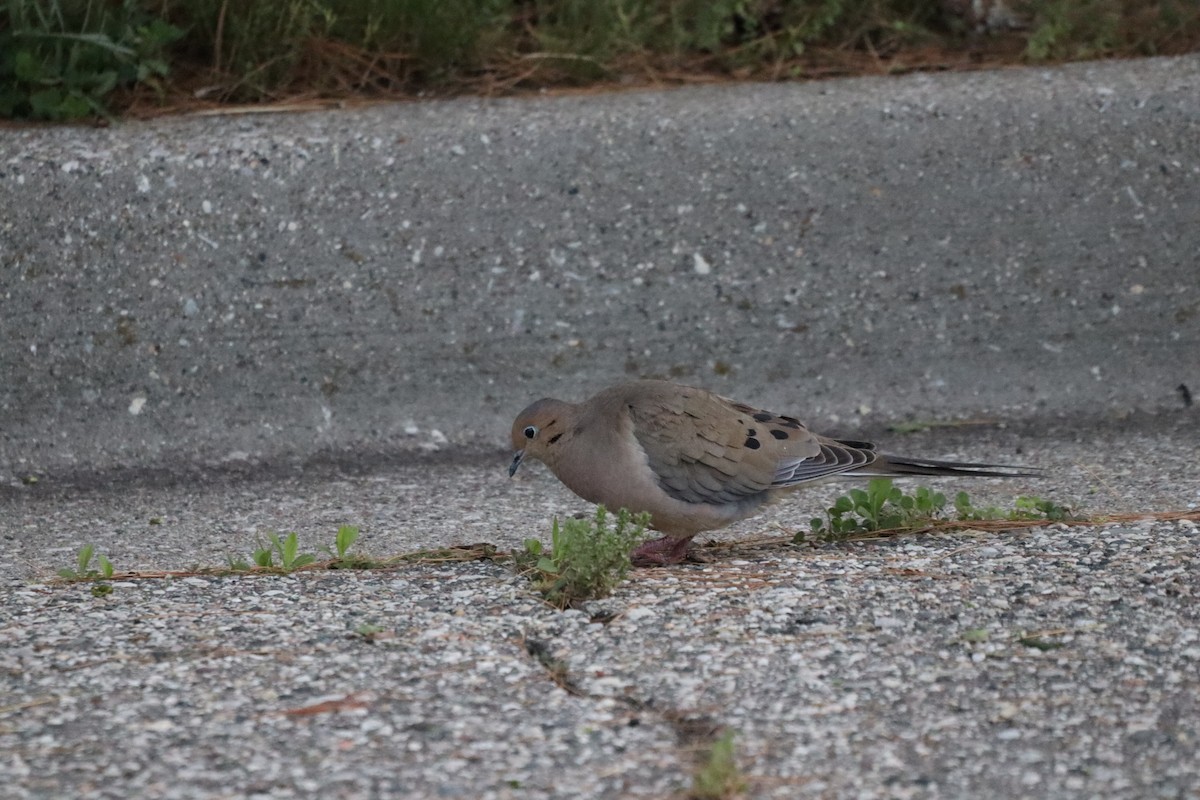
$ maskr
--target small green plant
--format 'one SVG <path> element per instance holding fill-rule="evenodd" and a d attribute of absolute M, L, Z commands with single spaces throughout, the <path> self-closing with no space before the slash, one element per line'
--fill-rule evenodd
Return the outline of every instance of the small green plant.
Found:
<path fill-rule="evenodd" d="M 316 562 L 316 556 L 311 553 L 299 553 L 297 534 L 293 532 L 282 538 L 273 532 L 253 550 L 249 561 L 240 556 L 226 555 L 228 572 L 237 573 L 256 570 L 289 572 Z M 331 569 L 345 568 L 366 569 L 386 566 L 386 562 L 379 559 L 349 555 L 349 551 L 359 538 L 359 527 L 350 525 L 343 525 L 338 528 L 332 548 L 322 548 L 331 558 L 327 565 Z"/>
<path fill-rule="evenodd" d="M 363 622 L 358 624 L 354 628 L 354 634 L 362 639 L 366 642 L 372 644 L 387 639 L 395 638 L 395 632 L 385 626 L 369 622 Z"/>
<path fill-rule="evenodd" d="M 228 569 L 232 572 L 249 572 L 252 568 L 251 564 L 243 558 L 231 555 L 227 555 L 227 559 Z"/>
<path fill-rule="evenodd" d="M 1028 647 L 1044 652 L 1056 650 L 1065 647 L 1063 642 L 1054 641 L 1040 635 L 1026 634 L 1018 637 L 1017 642 L 1022 645 Z"/>
<path fill-rule="evenodd" d="M 360 532 L 358 526 L 344 525 L 339 527 L 335 537 L 333 550 L 325 549 L 332 559 L 327 566 L 332 569 L 367 569 L 377 567 L 381 565 L 378 560 L 363 556 L 348 556 L 348 551 L 358 539 Z"/>
<path fill-rule="evenodd" d="M 256 567 L 267 569 L 274 567 L 273 551 L 269 544 L 260 541 L 259 545 L 252 553 L 252 559 Z"/>
<path fill-rule="evenodd" d="M 277 534 L 272 532 L 268 536 L 268 541 L 256 548 L 253 554 L 255 565 L 261 568 L 276 568 L 274 559 L 277 555 L 279 559 L 278 569 L 286 572 L 290 572 L 313 563 L 316 559 L 313 553 L 299 553 L 297 534 L 293 532 L 288 534 L 286 538 L 281 539 Z"/>
<path fill-rule="evenodd" d="M 615 524 L 610 526 L 608 511 L 599 505 L 593 519 L 567 519 L 561 525 L 556 517 L 552 527 L 550 548 L 548 553 L 539 539 L 526 539 L 522 550 L 514 554 L 514 560 L 521 571 L 528 574 L 550 603 L 562 609 L 580 602 L 605 596 L 623 580 L 630 568 L 630 552 L 643 539 L 649 519 L 648 515 L 634 516 L 622 508 L 616 515 Z"/>
<path fill-rule="evenodd" d="M 1004 518 L 1005 512 L 994 506 L 978 508 L 973 505 L 968 494 L 964 491 L 960 491 L 955 495 L 954 506 L 957 519 L 978 521 L 1000 519 Z"/>
<path fill-rule="evenodd" d="M 911 495 L 905 493 L 888 478 L 875 478 L 869 482 L 866 489 L 853 489 L 837 499 L 827 511 L 827 518 L 813 518 L 810 523 L 812 534 L 820 539 L 839 539 L 855 533 L 922 527 L 941 515 L 947 503 L 946 496 L 920 485 Z"/>
<path fill-rule="evenodd" d="M 1080 519 L 1066 507 L 1038 497 L 1020 496 L 1014 502 L 1014 507 L 1007 511 L 993 506 L 975 507 L 966 492 L 958 492 L 954 498 L 952 514 L 948 509 L 948 501 L 944 494 L 919 485 L 910 495 L 905 493 L 888 478 L 876 478 L 869 482 L 866 489 L 853 489 L 836 500 L 823 518 L 815 517 L 810 522 L 810 535 L 821 541 L 842 540 L 853 535 L 884 531 L 913 531 L 927 529 L 940 523 L 1001 520 L 1014 522 L 1041 520 L 1059 521 Z M 801 531 L 793 537 L 797 544 L 808 537 Z"/>
<path fill-rule="evenodd" d="M 359 536 L 359 529 L 357 526 L 343 525 L 339 527 L 335 538 L 335 556 L 340 560 L 346 558 L 347 551 L 357 540 Z"/>
<path fill-rule="evenodd" d="M 1025 53 L 1026 57 L 1033 61 L 1042 61 L 1054 58 L 1094 58 L 1112 52 L 1119 44 L 1122 19 L 1119 0 L 1044 0 L 1038 3 Z"/>
<path fill-rule="evenodd" d="M 1033 496 L 1019 496 L 1015 502 L 1015 509 L 1007 518 L 1016 520 L 1025 519 L 1039 519 L 1043 518 L 1056 521 L 1081 519 L 1078 515 L 1073 514 L 1069 507 L 1057 504 L 1052 501 Z"/>
<path fill-rule="evenodd" d="M 689 797 L 693 800 L 727 800 L 743 793 L 746 788 L 746 782 L 737 765 L 733 743 L 734 735 L 733 731 L 727 730 L 713 743 L 709 752 L 702 762 L 694 777 L 691 791 Z"/>
<path fill-rule="evenodd" d="M 964 631 L 961 635 L 962 641 L 973 644 L 987 642 L 991 636 L 987 628 L 972 628 Z"/>
<path fill-rule="evenodd" d="M 1070 508 L 1036 496 L 1017 496 L 1013 508 L 1007 511 L 994 506 L 979 508 L 974 506 L 966 492 L 960 492 L 955 496 L 954 505 L 957 519 L 965 521 L 1003 520 L 1016 521 L 1043 520 L 1060 521 L 1081 519 L 1071 512 Z"/>
<path fill-rule="evenodd" d="M 78 581 L 88 580 L 111 579 L 114 569 L 110 560 L 104 555 L 95 556 L 95 549 L 93 545 L 87 543 L 77 552 L 75 569 L 65 568 L 58 571 L 59 576 L 67 580 Z M 92 562 L 94 555 L 98 568 L 92 567 Z"/>

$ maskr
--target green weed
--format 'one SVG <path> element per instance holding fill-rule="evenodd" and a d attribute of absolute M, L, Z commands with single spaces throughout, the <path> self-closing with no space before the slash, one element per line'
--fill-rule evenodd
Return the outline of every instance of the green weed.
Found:
<path fill-rule="evenodd" d="M 227 555 L 227 564 L 230 572 L 247 572 L 252 569 L 252 565 L 243 558 L 231 555 Z"/>
<path fill-rule="evenodd" d="M 553 521 L 550 547 L 548 552 L 539 539 L 525 539 L 522 550 L 513 555 L 518 569 L 527 574 L 550 603 L 560 608 L 566 608 L 587 600 L 606 596 L 623 580 L 631 566 L 630 553 L 643 539 L 649 519 L 647 515 L 632 516 L 625 508 L 617 513 L 614 525 L 610 525 L 608 511 L 599 505 L 592 519 L 567 519 L 560 525 L 558 518 Z"/>
<path fill-rule="evenodd" d="M 924 527 L 928 522 L 941 516 L 947 503 L 945 495 L 920 485 L 911 495 L 905 493 L 888 478 L 875 478 L 868 482 L 866 490 L 857 488 L 838 498 L 828 510 L 825 518 L 814 518 L 810 521 L 811 533 L 819 539 L 840 539 L 856 533 Z"/>
<path fill-rule="evenodd" d="M 360 532 L 358 526 L 346 525 L 341 525 L 335 536 L 334 549 L 325 548 L 325 552 L 331 556 L 331 560 L 328 565 L 330 569 L 368 569 L 381 566 L 381 562 L 377 559 L 365 556 L 352 556 L 348 554 L 349 549 L 357 542 Z"/>
<path fill-rule="evenodd" d="M 692 800 L 727 800 L 743 793 L 748 786 L 737 765 L 733 743 L 734 735 L 733 731 L 727 730 L 713 743 L 709 752 L 703 760 L 693 779 L 693 784 L 688 797 Z"/>
<path fill-rule="evenodd" d="M 77 554 L 75 568 L 66 568 L 58 570 L 58 575 L 66 580 L 75 581 L 111 579 L 114 569 L 110 560 L 104 555 L 95 556 L 95 549 L 93 545 L 88 544 L 81 547 Z M 94 555 L 98 568 L 91 566 Z"/>
<path fill-rule="evenodd" d="M 358 623 L 354 628 L 354 634 L 369 643 L 373 643 L 387 639 L 394 638 L 394 632 L 384 626 L 368 622 Z"/>
<path fill-rule="evenodd" d="M 990 637 L 989 631 L 985 628 L 973 628 L 965 631 L 961 634 L 962 641 L 969 643 L 982 643 L 988 641 Z"/>
<path fill-rule="evenodd" d="M 818 540 L 833 541 L 845 539 L 854 535 L 885 531 L 911 531 L 924 530 L 949 522 L 991 521 L 1000 520 L 1017 522 L 1040 520 L 1059 521 L 1080 519 L 1066 507 L 1038 497 L 1020 496 L 1014 502 L 1013 508 L 1006 510 L 994 506 L 979 508 L 973 505 L 967 492 L 956 493 L 951 509 L 945 495 L 920 485 L 910 494 L 905 493 L 888 478 L 876 478 L 869 482 L 866 489 L 853 489 L 836 500 L 823 517 L 816 517 L 810 520 L 810 533 L 797 533 L 793 540 L 800 542 L 811 536 Z"/>
<path fill-rule="evenodd" d="M 91 594 L 96 597 L 102 597 L 111 594 L 113 590 L 112 584 L 104 581 L 112 578 L 114 571 L 111 561 L 104 555 L 95 555 L 94 545 L 88 544 L 81 547 L 76 557 L 76 564 L 74 568 L 65 568 L 58 571 L 58 575 L 65 580 L 72 581 L 95 581 L 91 589 Z M 91 566 L 94 556 L 97 567 Z"/>
<path fill-rule="evenodd" d="M 1040 635 L 1025 634 L 1018 636 L 1017 641 L 1021 645 L 1044 652 L 1056 650 L 1066 646 L 1063 642 L 1053 641 L 1044 636 Z"/>
<path fill-rule="evenodd" d="M 1014 521 L 1043 520 L 1060 521 L 1081 519 L 1067 507 L 1057 504 L 1052 501 L 1033 496 L 1019 496 L 1015 499 L 1013 508 L 1006 510 L 993 506 L 978 508 L 974 506 L 966 492 L 960 492 L 955 495 L 954 506 L 958 520 L 967 521 L 1003 520 Z"/>
<path fill-rule="evenodd" d="M 286 538 L 281 539 L 278 534 L 272 532 L 268 536 L 268 540 L 253 551 L 252 557 L 256 566 L 265 569 L 277 569 L 284 572 L 290 572 L 315 562 L 316 558 L 312 553 L 299 553 L 297 533 L 293 532 L 288 534 Z M 277 555 L 279 560 L 278 566 L 274 560 Z"/>

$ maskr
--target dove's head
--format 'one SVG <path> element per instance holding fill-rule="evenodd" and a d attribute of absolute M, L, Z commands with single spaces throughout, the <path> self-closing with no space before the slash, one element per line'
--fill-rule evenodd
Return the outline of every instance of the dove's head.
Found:
<path fill-rule="evenodd" d="M 524 458 L 530 457 L 551 465 L 555 458 L 557 444 L 567 430 L 575 407 L 560 400 L 545 398 L 530 405 L 519 414 L 513 424 L 511 434 L 515 454 L 509 468 L 510 477 L 515 474 Z"/>

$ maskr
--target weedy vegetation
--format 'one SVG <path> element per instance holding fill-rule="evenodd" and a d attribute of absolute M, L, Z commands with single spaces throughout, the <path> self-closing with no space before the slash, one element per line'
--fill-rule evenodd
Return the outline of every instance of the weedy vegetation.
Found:
<path fill-rule="evenodd" d="M 62 578 L 69 581 L 77 581 L 103 579 L 109 579 L 113 577 L 114 567 L 110 560 L 104 554 L 96 555 L 94 545 L 86 544 L 79 549 L 76 558 L 76 564 L 74 568 L 65 568 L 58 571 L 58 575 Z M 93 557 L 95 557 L 96 567 L 92 566 Z"/>
<path fill-rule="evenodd" d="M 820 541 L 836 541 L 870 534 L 911 532 L 969 527 L 971 523 L 987 522 L 1080 521 L 1068 508 L 1039 497 L 1023 496 L 1017 497 L 1011 510 L 992 506 L 980 508 L 975 506 L 966 492 L 956 493 L 952 505 L 943 493 L 919 485 L 911 494 L 903 492 L 890 478 L 871 479 L 865 489 L 853 489 L 841 496 L 827 509 L 824 517 L 814 517 L 810 522 L 810 532 L 798 532 L 793 540 L 799 543 L 810 538 Z"/>
<path fill-rule="evenodd" d="M 110 560 L 103 554 L 96 555 L 94 545 L 88 544 L 81 547 L 76 557 L 76 564 L 74 568 L 66 568 L 59 570 L 58 575 L 65 580 L 74 582 L 81 581 L 94 581 L 91 592 L 94 597 L 105 597 L 113 592 L 113 585 L 106 580 L 113 578 L 114 568 Z M 91 565 L 95 556 L 96 566 Z"/>
<path fill-rule="evenodd" d="M 626 576 L 631 566 L 630 553 L 644 538 L 649 515 L 635 516 L 623 508 L 613 518 L 603 506 L 599 506 L 591 519 L 568 518 L 560 524 L 557 518 L 553 522 L 549 550 L 537 539 L 525 539 L 522 549 L 514 554 L 514 561 L 519 571 L 528 576 L 551 604 L 560 608 L 572 607 L 584 601 L 607 596 Z"/>
<path fill-rule="evenodd" d="M 730 800 L 743 794 L 747 788 L 747 783 L 737 765 L 734 746 L 734 731 L 728 730 L 714 741 L 708 752 L 701 761 L 693 779 L 689 800 Z"/>
<path fill-rule="evenodd" d="M 369 569 L 379 566 L 379 560 L 360 555 L 350 555 L 349 550 L 357 542 L 360 532 L 359 527 L 350 525 L 341 525 L 336 533 L 333 549 L 325 548 L 325 552 L 331 557 L 327 567 L 334 569 Z"/>
<path fill-rule="evenodd" d="M 705 78 L 770 80 L 884 72 L 1190 52 L 1200 46 L 1200 5 L 1193 0 L 1000 0 L 984 5 L 1009 11 L 990 28 L 972 17 L 977 3 L 940 0 L 793 0 L 751 3 L 743 0 L 244 0 L 188 0 L 10 0 L 0 4 L 0 116 L 56 120 L 105 115 L 166 102 L 178 107 L 227 102 L 271 102 L 292 98 L 409 96 L 436 93 L 500 94 L 548 87 L 637 82 L 682 83 Z"/>
<path fill-rule="evenodd" d="M 272 532 L 252 551 L 249 558 L 241 555 L 227 555 L 225 567 L 207 567 L 199 565 L 180 570 L 122 573 L 121 578 L 155 578 L 197 575 L 226 576 L 248 574 L 287 574 L 302 570 L 337 569 L 388 569 L 403 564 L 439 563 L 488 560 L 504 557 L 493 545 L 485 543 L 417 551 L 381 558 L 351 553 L 351 549 L 359 540 L 360 530 L 357 526 L 343 525 L 338 528 L 331 547 L 320 548 L 329 558 L 321 562 L 313 552 L 302 552 L 297 534 L 293 532 L 283 536 Z M 114 567 L 107 557 L 95 554 L 94 546 L 89 544 L 82 547 L 77 555 L 75 567 L 58 570 L 59 579 L 70 582 L 107 580 L 114 577 Z"/>
<path fill-rule="evenodd" d="M 266 542 L 260 542 L 260 546 L 253 551 L 253 560 L 255 565 L 264 570 L 276 570 L 286 573 L 310 565 L 316 561 L 316 556 L 311 553 L 300 553 L 297 535 L 294 531 L 281 540 L 279 535 L 273 532 L 269 534 Z M 274 562 L 277 555 L 279 560 L 278 565 Z"/>

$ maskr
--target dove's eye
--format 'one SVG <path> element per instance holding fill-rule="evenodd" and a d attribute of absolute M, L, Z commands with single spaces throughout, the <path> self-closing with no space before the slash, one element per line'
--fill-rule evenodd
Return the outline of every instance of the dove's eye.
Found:
<path fill-rule="evenodd" d="M 536 437 L 539 431 L 539 429 L 535 426 L 531 425 L 524 428 L 523 435 L 528 439 L 532 439 Z"/>

